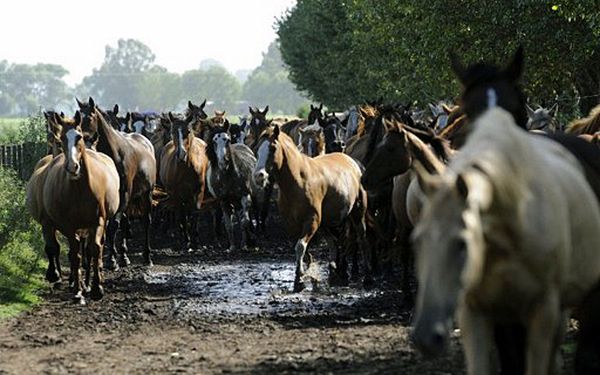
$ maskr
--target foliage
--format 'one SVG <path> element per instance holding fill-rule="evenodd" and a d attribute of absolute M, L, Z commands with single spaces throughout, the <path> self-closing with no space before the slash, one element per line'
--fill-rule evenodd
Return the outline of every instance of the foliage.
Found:
<path fill-rule="evenodd" d="M 190 99 L 194 102 L 201 102 L 206 98 L 214 102 L 214 107 L 219 110 L 231 108 L 239 98 L 241 91 L 241 85 L 239 81 L 221 65 L 215 64 L 209 64 L 201 69 L 186 71 L 181 77 L 183 98 Z"/>
<path fill-rule="evenodd" d="M 25 206 L 25 190 L 23 184 L 12 171 L 0 168 L 0 318 L 12 314 L 38 301 L 37 293 L 44 284 L 42 280 L 44 263 L 42 254 L 43 244 L 40 228 L 30 217 Z"/>
<path fill-rule="evenodd" d="M 45 64 L 39 63 L 34 65 L 22 64 L 10 64 L 5 60 L 0 62 L 0 116 L 22 116 L 38 111 L 40 106 L 47 108 L 55 108 L 61 106 L 68 99 L 70 91 L 63 78 L 69 73 L 64 67 L 54 64 Z"/>
<path fill-rule="evenodd" d="M 273 108 L 273 112 L 286 113 L 294 113 L 300 106 L 305 105 L 307 101 L 296 89 L 289 79 L 289 74 L 283 62 L 280 50 L 277 42 L 272 42 L 269 46 L 267 52 L 263 54 L 263 59 L 261 65 L 254 70 L 250 75 L 244 85 L 244 98 L 255 105 L 261 107 L 268 105 Z"/>
<path fill-rule="evenodd" d="M 300 88 L 309 92 L 312 98 L 334 107 L 346 106 L 382 96 L 389 100 L 425 102 L 443 98 L 454 98 L 460 90 L 449 66 L 448 51 L 455 51 L 466 63 L 483 59 L 503 63 L 521 43 L 525 48 L 527 59 L 524 85 L 533 103 L 551 103 L 558 95 L 562 107 L 578 104 L 568 98 L 600 94 L 600 37 L 600 18 L 595 0 L 578 1 L 572 0 L 557 1 L 553 3 L 537 0 L 504 1 L 498 0 L 483 3 L 471 0 L 454 1 L 438 0 L 418 3 L 401 0 L 381 1 L 369 0 L 299 0 L 296 6 L 285 17 L 278 21 L 278 33 L 284 60 L 289 66 L 292 80 Z M 579 104 L 585 113 L 597 98 L 583 99 Z"/>

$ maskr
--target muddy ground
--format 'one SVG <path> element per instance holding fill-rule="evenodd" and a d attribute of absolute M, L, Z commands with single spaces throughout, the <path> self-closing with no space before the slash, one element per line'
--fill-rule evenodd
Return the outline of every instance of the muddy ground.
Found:
<path fill-rule="evenodd" d="M 162 231 L 154 231 L 154 267 L 141 267 L 141 255 L 132 255 L 132 266 L 106 274 L 104 299 L 98 302 L 89 300 L 85 307 L 72 302 L 72 294 L 65 288 L 46 291 L 44 303 L 27 313 L 0 323 L 0 374 L 51 373 L 207 373 L 363 373 L 392 374 L 464 374 L 463 359 L 456 332 L 445 357 L 432 361 L 422 358 L 411 345 L 408 337 L 412 312 L 403 302 L 403 296 L 394 285 L 382 285 L 368 292 L 356 284 L 346 287 L 328 287 L 324 270 L 327 256 L 322 247 L 312 250 L 318 265 L 312 269 L 314 276 L 323 279 L 301 293 L 291 293 L 294 272 L 292 247 L 281 227 L 274 227 L 260 242 L 260 250 L 226 253 L 223 240 L 205 240 L 203 245 L 190 253 L 174 249 L 174 241 Z M 134 239 L 130 250 L 140 249 Z"/>

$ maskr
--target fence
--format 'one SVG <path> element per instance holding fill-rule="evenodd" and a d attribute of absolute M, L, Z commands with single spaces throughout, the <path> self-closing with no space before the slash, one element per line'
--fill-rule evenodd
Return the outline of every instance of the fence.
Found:
<path fill-rule="evenodd" d="M 3 168 L 10 168 L 16 171 L 21 179 L 26 180 L 32 175 L 33 168 L 39 159 L 45 155 L 46 151 L 46 145 L 42 143 L 27 142 L 22 144 L 0 145 L 0 166 Z"/>

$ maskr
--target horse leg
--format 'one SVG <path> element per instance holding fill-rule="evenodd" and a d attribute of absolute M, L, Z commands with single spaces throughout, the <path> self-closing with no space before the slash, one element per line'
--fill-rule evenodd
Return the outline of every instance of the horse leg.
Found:
<path fill-rule="evenodd" d="M 329 284 L 335 286 L 344 286 L 348 284 L 348 278 L 345 259 L 345 254 L 343 254 L 342 246 L 340 246 L 339 241 L 339 232 L 337 237 L 332 233 L 327 233 L 326 238 L 328 245 L 330 254 L 329 259 L 332 259 L 331 252 L 333 252 L 336 260 L 329 263 Z M 344 226 L 343 232 L 345 235 L 346 229 Z"/>
<path fill-rule="evenodd" d="M 90 296 L 94 300 L 99 300 L 103 297 L 104 293 L 102 285 L 103 279 L 102 265 L 101 261 L 104 242 L 104 218 L 100 217 L 98 224 L 94 231 L 90 233 L 89 246 L 88 246 L 91 258 L 91 264 L 94 271 Z"/>
<path fill-rule="evenodd" d="M 295 246 L 296 260 L 296 271 L 293 292 L 301 292 L 305 287 L 305 286 L 301 279 L 305 272 L 304 259 L 307 247 L 310 241 L 316 232 L 320 224 L 320 215 L 316 213 L 305 222 L 303 229 L 303 236 L 297 241 Z"/>
<path fill-rule="evenodd" d="M 51 283 L 60 282 L 61 278 L 60 265 L 58 261 L 60 250 L 59 244 L 56 238 L 56 230 L 49 226 L 43 224 L 43 237 L 45 244 L 45 251 L 47 255 L 48 259 L 48 267 L 46 273 L 46 280 Z"/>
<path fill-rule="evenodd" d="M 144 203 L 142 218 L 142 221 L 144 233 L 144 242 L 143 258 L 146 265 L 150 266 L 154 265 L 151 259 L 150 234 L 150 228 L 152 224 L 152 195 L 150 191 L 148 198 Z"/>
<path fill-rule="evenodd" d="M 121 213 L 116 213 L 114 217 L 108 221 L 106 233 L 106 255 L 104 261 L 104 267 L 107 269 L 116 271 L 120 268 L 116 260 L 116 247 L 115 249 L 116 238 L 121 219 Z"/>
<path fill-rule="evenodd" d="M 225 226 L 229 241 L 229 251 L 233 251 L 236 250 L 235 238 L 233 228 L 233 214 L 234 210 L 231 205 L 221 200 L 221 205 L 220 205 L 223 216 Z"/>
<path fill-rule="evenodd" d="M 81 241 L 76 238 L 75 234 L 68 235 L 70 266 L 71 274 L 70 279 L 72 280 L 73 286 L 72 286 L 75 293 L 74 299 L 79 300 L 80 304 L 85 304 L 85 300 L 83 294 L 83 287 L 81 277 Z"/>
<path fill-rule="evenodd" d="M 362 253 L 363 267 L 363 285 L 366 289 L 373 285 L 373 281 L 371 265 L 371 259 L 370 255 L 371 249 L 370 245 L 366 237 L 366 216 L 367 208 L 366 204 L 367 200 L 367 194 L 365 190 L 361 188 L 359 192 L 359 195 L 350 214 L 350 218 L 357 240 L 356 242 L 360 248 Z"/>
<path fill-rule="evenodd" d="M 412 251 L 409 239 L 410 234 L 410 230 L 406 228 L 401 228 L 398 239 L 399 243 L 400 251 L 400 255 L 402 266 L 402 270 L 401 289 L 403 293 L 405 302 L 407 304 L 412 305 L 414 298 L 410 285 L 412 270 Z"/>
<path fill-rule="evenodd" d="M 467 368 L 467 374 L 471 375 L 484 374 L 491 374 L 491 359 L 493 338 L 493 323 L 479 311 L 475 311 L 463 303 L 458 310 L 458 324 L 461 332 Z"/>
<path fill-rule="evenodd" d="M 251 234 L 251 229 L 252 223 L 250 217 L 250 213 L 252 202 L 250 195 L 246 195 L 241 198 L 241 207 L 242 205 L 240 222 L 241 230 L 241 248 L 246 251 L 248 243 L 252 242 L 251 245 L 255 245 Z"/>
<path fill-rule="evenodd" d="M 84 262 L 85 278 L 85 291 L 88 292 L 90 291 L 91 269 L 91 254 L 89 250 L 90 242 L 92 240 L 89 236 L 82 241 L 81 242 L 81 252 L 83 255 Z"/>
<path fill-rule="evenodd" d="M 273 186 L 274 182 L 270 180 L 265 188 L 263 196 L 263 199 L 260 216 L 260 229 L 262 233 L 266 232 L 266 223 L 270 207 L 270 203 L 273 190 Z"/>
<path fill-rule="evenodd" d="M 220 238 L 222 234 L 221 227 L 221 226 L 223 222 L 223 213 L 222 209 L 218 208 L 212 210 L 212 223 L 215 239 Z"/>
<path fill-rule="evenodd" d="M 126 267 L 131 264 L 129 257 L 128 259 L 127 251 L 128 253 L 127 239 L 131 237 L 131 229 L 129 217 L 123 212 L 122 219 L 120 222 L 120 243 L 119 247 L 120 247 L 119 261 L 120 265 Z"/>
<path fill-rule="evenodd" d="M 191 241 L 188 228 L 188 213 L 187 208 L 181 206 L 180 211 L 179 219 L 180 229 L 181 229 L 184 240 L 184 251 L 190 251 L 191 249 Z"/>
<path fill-rule="evenodd" d="M 526 353 L 527 375 L 540 375 L 550 373 L 551 369 L 554 370 L 554 363 L 556 352 L 556 346 L 554 343 L 554 335 L 549 339 L 548 333 L 557 333 L 561 322 L 560 303 L 558 291 L 552 290 L 547 292 L 547 295 L 538 304 L 529 316 L 528 329 L 526 343 L 527 348 Z"/>

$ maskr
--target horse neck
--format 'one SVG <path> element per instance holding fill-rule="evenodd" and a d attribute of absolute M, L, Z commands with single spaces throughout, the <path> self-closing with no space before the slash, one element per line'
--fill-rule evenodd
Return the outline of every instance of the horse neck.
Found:
<path fill-rule="evenodd" d="M 419 139 L 414 135 L 407 133 L 408 143 L 408 149 L 413 159 L 419 161 L 425 168 L 429 173 L 441 174 L 444 170 L 445 166 L 442 160 L 433 152 L 429 146 Z"/>
<path fill-rule="evenodd" d="M 303 173 L 306 169 L 307 164 L 313 159 L 301 153 L 294 144 L 291 138 L 284 133 L 279 134 L 279 142 L 281 142 L 281 146 L 282 158 L 281 162 L 275 165 L 277 170 L 280 189 L 284 194 L 290 192 L 292 188 L 301 186 L 304 179 Z"/>
<path fill-rule="evenodd" d="M 98 131 L 99 135 L 97 148 L 99 152 L 103 152 L 116 161 L 119 157 L 118 149 L 121 142 L 120 136 L 115 129 L 106 122 L 101 119 L 98 122 Z"/>

